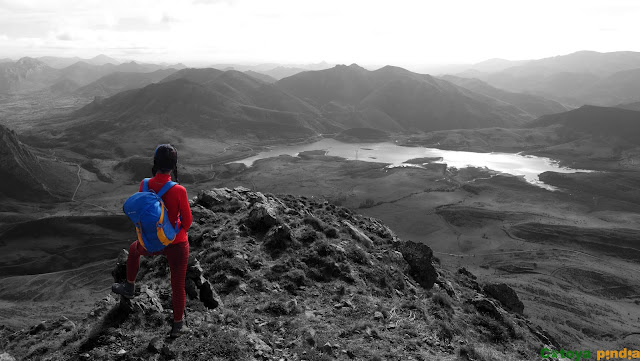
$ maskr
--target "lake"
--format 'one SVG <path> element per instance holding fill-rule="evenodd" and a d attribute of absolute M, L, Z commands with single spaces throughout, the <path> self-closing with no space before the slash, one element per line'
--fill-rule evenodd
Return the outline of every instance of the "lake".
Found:
<path fill-rule="evenodd" d="M 408 166 L 420 166 L 404 164 L 408 160 L 418 158 L 442 158 L 432 163 L 445 163 L 450 167 L 462 168 L 467 167 L 476 167 L 487 168 L 499 172 L 520 176 L 530 183 L 549 189 L 556 189 L 541 182 L 538 178 L 539 174 L 548 171 L 563 173 L 571 173 L 589 170 L 582 170 L 560 167 L 557 162 L 548 158 L 510 153 L 483 153 L 447 150 L 419 147 L 404 147 L 390 142 L 370 143 L 344 143 L 328 137 L 317 142 L 306 144 L 283 146 L 279 146 L 236 162 L 251 166 L 255 160 L 283 155 L 295 156 L 301 152 L 315 150 L 324 150 L 326 155 L 342 157 L 351 160 L 356 160 L 386 163 L 391 167 Z"/>

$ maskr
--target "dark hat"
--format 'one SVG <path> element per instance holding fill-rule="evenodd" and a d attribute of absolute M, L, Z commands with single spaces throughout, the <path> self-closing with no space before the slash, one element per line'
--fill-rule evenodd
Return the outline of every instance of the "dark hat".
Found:
<path fill-rule="evenodd" d="M 175 170 L 177 167 L 177 151 L 172 145 L 168 144 L 160 144 L 156 149 L 154 155 L 154 169 L 165 172 Z"/>

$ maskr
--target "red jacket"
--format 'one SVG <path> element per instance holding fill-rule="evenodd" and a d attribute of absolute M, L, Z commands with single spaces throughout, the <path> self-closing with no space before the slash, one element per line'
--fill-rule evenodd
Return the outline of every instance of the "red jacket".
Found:
<path fill-rule="evenodd" d="M 173 244 L 183 243 L 188 241 L 187 232 L 192 223 L 192 215 L 188 200 L 186 189 L 180 185 L 175 185 L 166 192 L 162 197 L 162 199 L 167 209 L 169 219 L 172 225 L 175 227 L 177 221 L 181 225 L 181 229 L 173 242 Z M 158 193 L 165 183 L 171 180 L 171 176 L 167 174 L 156 173 L 154 177 L 149 180 L 149 188 Z M 143 183 L 141 182 L 139 191 L 142 191 L 143 187 Z"/>

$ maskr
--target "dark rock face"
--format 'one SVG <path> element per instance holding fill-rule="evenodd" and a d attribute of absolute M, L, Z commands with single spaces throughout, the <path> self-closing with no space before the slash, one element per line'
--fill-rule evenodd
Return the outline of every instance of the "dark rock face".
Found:
<path fill-rule="evenodd" d="M 126 270 L 128 255 L 128 251 L 122 249 L 118 256 L 115 267 L 112 271 L 112 275 L 114 279 L 114 282 L 119 283 L 126 281 L 126 277 L 127 269 Z"/>
<path fill-rule="evenodd" d="M 207 308 L 212 309 L 223 306 L 223 303 L 220 297 L 213 288 L 210 282 L 206 281 L 200 289 L 200 299 Z"/>
<path fill-rule="evenodd" d="M 519 314 L 522 314 L 524 310 L 524 305 L 520 300 L 516 292 L 510 287 L 503 283 L 498 284 L 488 284 L 484 286 L 484 292 L 489 296 L 494 298 L 499 301 L 508 309 Z"/>
<path fill-rule="evenodd" d="M 503 316 L 499 308 L 494 301 L 486 298 L 479 297 L 471 300 L 471 302 L 480 313 L 486 314 L 497 320 L 502 320 Z"/>
<path fill-rule="evenodd" d="M 423 288 L 428 289 L 432 288 L 438 277 L 435 267 L 432 265 L 433 253 L 431 249 L 426 245 L 410 241 L 399 244 L 399 250 L 410 267 L 409 272 L 410 274 Z"/>

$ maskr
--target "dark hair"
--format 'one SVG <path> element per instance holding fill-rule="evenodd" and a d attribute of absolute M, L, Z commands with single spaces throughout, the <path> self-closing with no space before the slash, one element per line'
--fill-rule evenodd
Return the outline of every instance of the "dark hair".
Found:
<path fill-rule="evenodd" d="M 154 164 L 152 168 L 152 174 L 155 176 L 158 171 L 164 172 L 171 171 L 174 173 L 175 181 L 178 182 L 177 156 L 177 152 L 176 148 L 169 144 L 160 144 L 156 149 L 154 153 Z"/>

